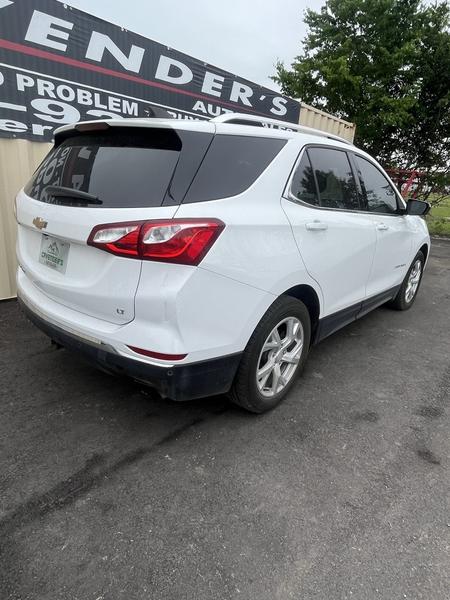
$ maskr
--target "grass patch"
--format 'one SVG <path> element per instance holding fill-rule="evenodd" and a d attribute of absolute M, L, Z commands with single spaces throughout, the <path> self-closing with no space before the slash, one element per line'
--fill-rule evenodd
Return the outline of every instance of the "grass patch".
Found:
<path fill-rule="evenodd" d="M 435 235 L 450 236 L 450 195 L 437 206 L 432 208 L 429 214 L 426 218 L 430 234 Z"/>

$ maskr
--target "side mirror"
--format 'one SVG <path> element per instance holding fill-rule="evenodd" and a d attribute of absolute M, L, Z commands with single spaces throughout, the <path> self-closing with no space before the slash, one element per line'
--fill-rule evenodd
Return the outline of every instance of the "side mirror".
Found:
<path fill-rule="evenodd" d="M 431 207 L 430 203 L 423 201 L 414 199 L 410 199 L 407 203 L 406 210 L 406 215 L 425 216 L 430 211 Z"/>

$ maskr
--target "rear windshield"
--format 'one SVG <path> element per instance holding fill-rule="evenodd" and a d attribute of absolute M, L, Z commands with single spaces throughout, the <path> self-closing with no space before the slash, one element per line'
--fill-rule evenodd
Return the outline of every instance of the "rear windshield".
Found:
<path fill-rule="evenodd" d="M 187 194 L 184 202 L 191 203 L 230 197 L 241 193 L 251 186 L 277 155 L 285 144 L 287 140 L 254 136 L 226 135 L 216 135 Z"/>
<path fill-rule="evenodd" d="M 144 130 L 114 131 L 74 136 L 64 141 L 52 151 L 40 166 L 26 187 L 25 192 L 34 199 L 53 204 L 61 203 L 79 205 L 81 201 L 74 196 L 73 201 L 66 194 L 64 198 L 52 195 L 51 186 L 75 189 L 92 195 L 100 200 L 101 204 L 86 204 L 98 208 L 137 207 L 155 207 L 164 204 L 179 204 L 185 193 L 212 138 L 210 134 L 195 132 L 177 132 L 173 130 L 148 128 Z M 180 160 L 182 153 L 187 156 Z"/>

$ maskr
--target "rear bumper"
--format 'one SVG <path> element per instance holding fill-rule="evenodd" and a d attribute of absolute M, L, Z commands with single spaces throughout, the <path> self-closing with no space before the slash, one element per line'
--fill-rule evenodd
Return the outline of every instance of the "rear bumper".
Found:
<path fill-rule="evenodd" d="M 235 376 L 242 353 L 239 353 L 189 364 L 171 365 L 167 367 L 142 362 L 120 355 L 110 346 L 106 344 L 95 344 L 66 331 L 45 320 L 32 311 L 19 297 L 18 299 L 22 309 L 31 322 L 58 344 L 81 355 L 91 364 L 113 374 L 126 376 L 149 385 L 154 388 L 163 396 L 178 401 L 190 400 L 207 396 L 221 394 L 228 392 Z"/>

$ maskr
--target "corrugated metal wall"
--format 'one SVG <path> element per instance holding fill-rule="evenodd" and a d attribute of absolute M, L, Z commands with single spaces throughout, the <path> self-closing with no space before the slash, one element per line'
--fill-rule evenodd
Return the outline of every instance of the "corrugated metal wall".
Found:
<path fill-rule="evenodd" d="M 356 126 L 355 124 L 351 123 L 306 104 L 300 101 L 301 104 L 299 124 L 314 128 L 341 136 L 351 142 L 353 142 Z"/>
<path fill-rule="evenodd" d="M 16 294 L 15 278 L 16 264 L 15 254 L 16 232 L 16 226 L 13 209 L 15 195 L 29 178 L 48 151 L 51 146 L 50 144 L 11 139 L 0 139 L 0 299 L 12 297 Z"/>

